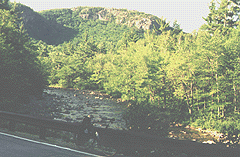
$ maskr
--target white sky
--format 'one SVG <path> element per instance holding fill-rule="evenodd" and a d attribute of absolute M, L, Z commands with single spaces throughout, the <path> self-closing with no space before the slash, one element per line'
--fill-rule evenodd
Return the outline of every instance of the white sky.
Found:
<path fill-rule="evenodd" d="M 28 6 L 34 10 L 34 11 L 38 11 L 57 8 L 70 8 L 80 6 L 93 6 L 97 7 L 120 8 L 125 8 L 131 10 L 135 10 L 146 13 L 155 15 L 156 16 L 166 18 L 166 20 L 172 23 L 177 20 L 183 30 L 184 31 L 189 33 L 194 30 L 198 30 L 205 21 L 201 17 L 207 17 L 209 10 L 208 5 L 212 0 L 9 0 L 12 2 L 16 1 Z"/>

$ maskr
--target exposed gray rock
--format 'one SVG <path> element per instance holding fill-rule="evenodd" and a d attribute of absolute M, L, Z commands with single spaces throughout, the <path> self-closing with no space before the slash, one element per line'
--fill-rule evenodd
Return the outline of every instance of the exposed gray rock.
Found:
<path fill-rule="evenodd" d="M 111 21 L 115 21 L 115 23 L 120 24 L 126 25 L 130 27 L 137 27 L 138 29 L 142 29 L 146 30 L 148 29 L 152 29 L 154 28 L 153 24 L 154 25 L 159 28 L 160 27 L 158 23 L 156 23 L 156 20 L 158 17 L 148 14 L 143 14 L 137 11 L 132 10 L 128 10 L 109 8 L 101 8 L 98 12 L 94 12 L 92 11 L 92 7 L 89 7 L 82 9 L 79 15 L 81 18 L 89 20 L 94 20 Z M 72 8 L 72 10 L 73 12 L 79 10 L 77 9 L 81 9 L 81 7 L 79 8 Z"/>

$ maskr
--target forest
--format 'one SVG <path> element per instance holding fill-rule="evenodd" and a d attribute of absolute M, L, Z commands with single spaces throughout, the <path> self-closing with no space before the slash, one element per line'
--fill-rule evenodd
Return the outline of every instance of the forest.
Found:
<path fill-rule="evenodd" d="M 16 4 L 10 4 L 6 1 L 0 0 L 0 110 L 8 111 L 13 112 L 18 110 L 24 103 L 28 102 L 30 94 L 40 97 L 44 89 L 48 83 L 46 74 L 45 76 L 41 66 L 41 62 L 37 58 L 38 55 L 36 51 L 37 47 L 34 46 L 25 32 L 22 21 L 18 17 L 18 13 Z"/>
<path fill-rule="evenodd" d="M 168 131 L 164 131 L 170 123 L 177 123 L 215 130 L 222 133 L 238 135 L 240 131 L 240 122 L 239 118 L 240 112 L 240 72 L 240 48 L 239 39 L 240 35 L 239 16 L 239 6 L 237 1 L 222 0 L 219 4 L 213 0 L 209 6 L 210 12 L 208 16 L 203 18 L 206 22 L 199 30 L 191 33 L 184 33 L 176 20 L 171 28 L 164 18 L 155 18 L 157 25 L 151 29 L 145 30 L 116 23 L 116 18 L 112 15 L 109 20 L 89 19 L 79 18 L 79 12 L 83 12 L 93 16 L 95 12 L 99 12 L 103 8 L 92 8 L 85 10 L 82 6 L 75 10 L 65 9 L 46 10 L 38 13 L 50 23 L 56 23 L 76 32 L 72 37 L 63 42 L 63 36 L 51 40 L 39 39 L 31 37 L 28 39 L 25 34 L 21 32 L 23 28 L 17 29 L 13 22 L 5 24 L 4 18 L 14 21 L 14 14 L 5 9 L 0 8 L 1 16 L 6 17 L 0 19 L 1 28 L 0 45 L 11 53 L 1 53 L 1 58 L 6 56 L 5 62 L 1 62 L 1 73 L 8 68 L 18 68 L 14 74 L 6 76 L 0 75 L 2 82 L 9 82 L 9 77 L 19 81 L 14 84 L 3 84 L 7 86 L 14 86 L 14 89 L 25 90 L 24 88 L 37 86 L 31 80 L 42 78 L 42 84 L 67 88 L 71 88 L 97 90 L 108 94 L 115 98 L 121 98 L 122 101 L 127 102 L 126 111 L 124 115 L 129 129 L 156 134 L 164 136 Z M 22 66 L 34 65 L 29 70 L 34 78 L 28 78 L 20 79 L 23 69 L 18 64 Z M 9 38 L 13 32 L 19 34 L 17 39 Z M 17 44 L 20 48 L 7 43 L 20 42 L 25 44 Z M 10 34 L 2 34 L 4 27 Z M 16 57 L 16 55 L 26 55 L 23 57 Z M 28 54 L 21 52 L 26 50 Z M 38 72 L 36 77 L 34 72 Z"/>

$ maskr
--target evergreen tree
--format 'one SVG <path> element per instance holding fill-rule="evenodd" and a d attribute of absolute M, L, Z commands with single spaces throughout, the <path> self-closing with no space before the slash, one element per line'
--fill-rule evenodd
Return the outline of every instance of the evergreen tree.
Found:
<path fill-rule="evenodd" d="M 154 32 L 157 32 L 155 33 L 160 34 L 165 31 L 169 30 L 169 22 L 166 22 L 166 19 L 163 19 L 163 16 L 161 19 L 157 19 L 156 22 L 158 24 L 154 25 Z"/>
<path fill-rule="evenodd" d="M 176 19 L 173 23 L 173 27 L 172 25 L 173 29 L 173 31 L 175 34 L 179 34 L 182 30 L 180 27 L 180 23 L 179 25 Z"/>
<path fill-rule="evenodd" d="M 9 1 L 10 0 L 0 0 L 0 9 L 10 10 Z"/>
<path fill-rule="evenodd" d="M 37 55 L 34 50 L 35 49 L 32 44 L 29 40 L 27 34 L 25 34 L 23 28 L 19 28 L 19 22 L 17 14 L 4 9 L 0 9 L 0 48 L 1 46 L 0 55 L 0 87 L 1 85 L 0 94 L 0 110 L 17 111 L 21 104 L 27 102 L 29 94 L 33 94 L 37 96 L 41 96 L 44 87 L 46 82 L 45 81 L 46 78 L 42 75 L 42 70 L 40 64 L 37 59 Z"/>
<path fill-rule="evenodd" d="M 222 0 L 221 3 L 219 3 L 214 0 L 212 0 L 212 1 L 209 7 L 210 11 L 210 12 L 208 16 L 209 17 L 203 18 L 207 23 L 208 24 L 204 24 L 201 28 L 203 30 L 209 31 L 211 33 L 218 29 L 224 32 L 228 30 L 228 28 L 236 28 L 236 27 L 238 24 L 240 8 L 239 7 L 236 3 L 236 1 L 226 0 Z M 219 5 L 219 7 L 217 7 L 217 2 Z"/>

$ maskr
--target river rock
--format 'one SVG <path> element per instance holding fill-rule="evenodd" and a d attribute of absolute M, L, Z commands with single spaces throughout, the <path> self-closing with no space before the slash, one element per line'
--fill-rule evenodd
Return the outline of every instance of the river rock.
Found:
<path fill-rule="evenodd" d="M 58 120 L 70 122 L 81 122 L 84 116 L 92 115 L 92 121 L 94 122 L 94 126 L 99 127 L 105 127 L 109 122 L 109 120 L 115 118 L 116 120 L 111 124 L 110 124 L 109 128 L 118 129 L 126 129 L 126 124 L 122 117 L 123 109 L 118 104 L 113 101 L 106 99 L 102 93 L 85 90 L 75 90 L 56 88 L 48 88 L 44 90 L 43 100 L 31 99 L 30 103 L 25 106 L 25 113 L 37 117 L 43 117 Z"/>

